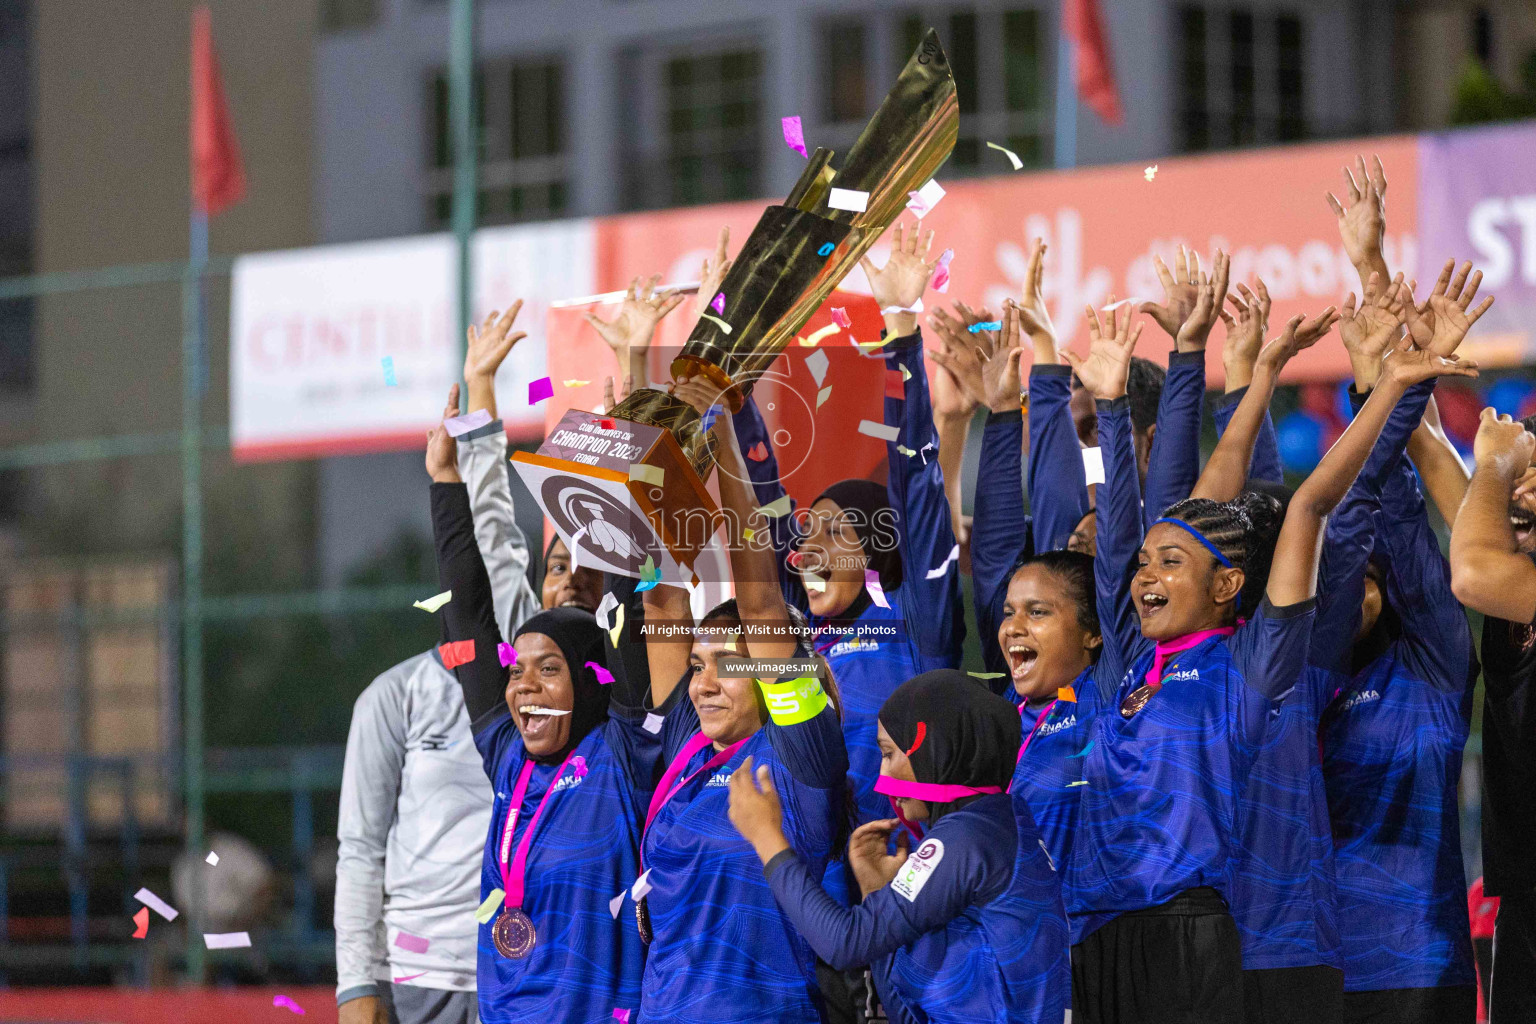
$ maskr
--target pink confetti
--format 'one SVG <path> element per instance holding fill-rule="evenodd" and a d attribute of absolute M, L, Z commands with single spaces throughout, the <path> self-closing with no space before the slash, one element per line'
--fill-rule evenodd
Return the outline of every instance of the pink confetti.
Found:
<path fill-rule="evenodd" d="M 629 1024 L 631 1011 L 632 1010 L 626 1009 L 615 1008 L 612 1013 L 612 1017 L 623 1024 Z"/>
<path fill-rule="evenodd" d="M 276 1008 L 284 1008 L 295 1014 L 304 1015 L 306 1012 L 301 1006 L 292 999 L 285 995 L 279 994 L 274 996 L 272 1005 Z"/>
<path fill-rule="evenodd" d="M 571 766 L 574 777 L 578 779 L 584 778 L 588 773 L 588 769 L 584 756 L 578 755 L 571 759 Z"/>
<path fill-rule="evenodd" d="M 762 462 L 767 460 L 769 453 L 764 443 L 760 441 L 747 451 L 746 455 L 750 459 L 757 462 Z"/>
<path fill-rule="evenodd" d="M 498 644 L 498 655 L 501 666 L 509 667 L 517 664 L 517 655 L 515 650 L 510 643 L 502 642 Z"/>
<path fill-rule="evenodd" d="M 599 683 L 605 685 L 614 683 L 615 679 L 611 672 L 601 665 L 593 661 L 586 661 L 585 666 L 592 669 Z"/>
<path fill-rule="evenodd" d="M 142 907 L 132 918 L 136 925 L 136 929 L 132 936 L 135 939 L 143 939 L 147 937 L 148 920 L 149 910 L 147 907 Z"/>
<path fill-rule="evenodd" d="M 880 582 L 878 571 L 871 569 L 865 569 L 866 589 L 874 603 L 881 608 L 890 608 L 889 604 Z"/>
<path fill-rule="evenodd" d="M 404 983 L 423 977 L 428 972 L 420 972 L 415 974 L 404 976 L 397 976 L 393 978 L 393 983 Z"/>
<path fill-rule="evenodd" d="M 798 153 L 803 157 L 808 158 L 808 150 L 804 138 L 802 121 L 800 116 L 781 117 L 782 130 L 784 139 L 787 146 Z"/>
<path fill-rule="evenodd" d="M 947 292 L 950 281 L 949 266 L 954 256 L 954 250 L 947 247 L 941 255 L 931 281 L 931 286 L 938 292 L 942 293 Z"/>
<path fill-rule="evenodd" d="M 533 405 L 539 402 L 553 397 L 554 392 L 553 383 L 548 376 L 528 383 L 528 404 Z"/>
<path fill-rule="evenodd" d="M 397 934 L 394 944 L 398 947 L 410 952 L 420 954 L 425 954 L 430 946 L 430 940 L 402 931 Z"/>
<path fill-rule="evenodd" d="M 709 307 L 713 309 L 719 314 L 723 315 L 725 311 L 725 297 L 723 292 L 716 294 Z"/>
<path fill-rule="evenodd" d="M 489 424 L 493 420 L 488 409 L 479 409 L 462 416 L 452 417 L 444 420 L 443 425 L 451 437 L 458 438 L 464 434 Z"/>
<path fill-rule="evenodd" d="M 832 321 L 844 330 L 850 329 L 852 325 L 851 319 L 847 313 L 845 308 L 839 307 L 832 307 L 830 313 Z"/>

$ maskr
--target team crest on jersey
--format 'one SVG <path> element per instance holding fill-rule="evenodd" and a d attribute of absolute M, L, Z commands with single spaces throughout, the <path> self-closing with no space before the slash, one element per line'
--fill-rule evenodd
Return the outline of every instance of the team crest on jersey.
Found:
<path fill-rule="evenodd" d="M 1343 704 L 1341 710 L 1347 711 L 1362 704 L 1380 699 L 1380 695 L 1379 691 L 1373 689 L 1360 691 L 1348 698 Z"/>
<path fill-rule="evenodd" d="M 944 854 L 944 846 L 941 840 L 934 838 L 928 838 L 909 857 L 897 873 L 891 884 L 890 888 L 913 903 L 941 861 Z"/>

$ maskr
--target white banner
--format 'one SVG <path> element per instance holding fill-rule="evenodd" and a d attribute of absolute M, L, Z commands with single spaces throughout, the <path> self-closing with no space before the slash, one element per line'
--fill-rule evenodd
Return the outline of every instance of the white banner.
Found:
<path fill-rule="evenodd" d="M 461 343 L 454 325 L 455 251 L 451 235 L 438 235 L 257 254 L 239 258 L 234 265 L 231 298 L 231 443 L 237 460 L 251 461 L 418 448 L 442 412 L 450 385 L 461 377 Z M 544 322 L 549 300 L 593 291 L 595 255 L 592 221 L 574 220 L 478 231 L 473 243 L 476 321 L 522 297 L 525 303 L 515 327 L 528 333 L 498 374 L 498 410 L 513 438 L 536 439 L 543 433 L 544 408 L 528 405 L 528 383 L 546 375 Z"/>

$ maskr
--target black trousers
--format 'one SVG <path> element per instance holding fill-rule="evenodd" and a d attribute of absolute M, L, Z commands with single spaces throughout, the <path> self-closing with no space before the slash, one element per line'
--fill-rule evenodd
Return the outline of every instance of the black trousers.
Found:
<path fill-rule="evenodd" d="M 1476 1013 L 1476 985 L 1413 988 L 1350 992 L 1344 994 L 1345 1020 L 1348 1024 L 1474 1024 Z"/>
<path fill-rule="evenodd" d="M 1519 1024 L 1536 1020 L 1536 893 L 1502 896 L 1495 928 L 1489 1004 L 1489 1024 Z"/>
<path fill-rule="evenodd" d="M 1119 916 L 1072 948 L 1073 990 L 1073 1024 L 1243 1024 L 1243 989 L 1239 936 L 1225 902 L 1213 888 L 1189 890 L 1160 906 Z"/>
<path fill-rule="evenodd" d="M 1335 968 L 1318 965 L 1304 967 L 1243 970 L 1243 981 L 1246 1024 L 1339 1024 L 1343 1018 L 1343 972 Z"/>

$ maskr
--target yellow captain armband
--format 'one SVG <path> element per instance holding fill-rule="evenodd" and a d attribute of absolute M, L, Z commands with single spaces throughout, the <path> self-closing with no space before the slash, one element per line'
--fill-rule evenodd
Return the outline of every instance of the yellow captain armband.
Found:
<path fill-rule="evenodd" d="M 763 693 L 771 718 L 776 725 L 785 726 L 806 722 L 820 714 L 827 706 L 828 700 L 819 680 L 813 676 L 771 682 L 760 678 L 756 681 Z"/>

